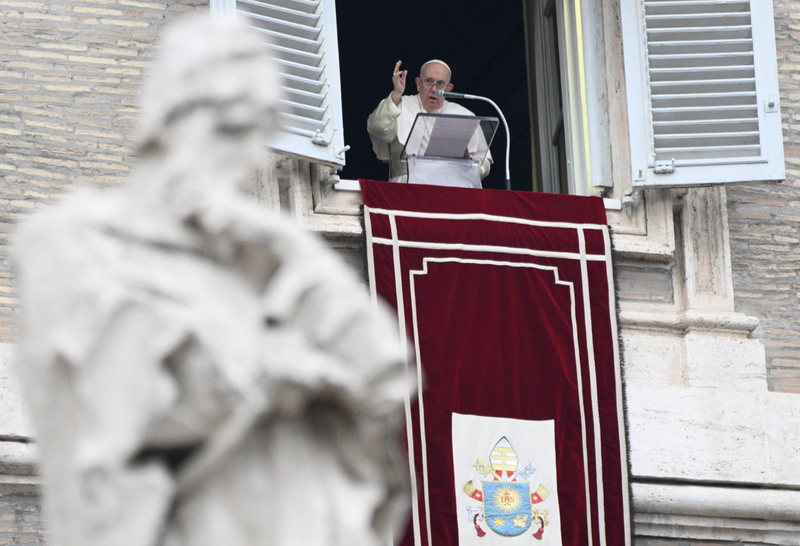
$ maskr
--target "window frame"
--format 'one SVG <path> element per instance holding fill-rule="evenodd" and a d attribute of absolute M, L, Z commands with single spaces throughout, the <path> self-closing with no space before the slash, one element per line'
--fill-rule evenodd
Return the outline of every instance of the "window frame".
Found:
<path fill-rule="evenodd" d="M 537 112 L 539 132 L 535 136 L 543 179 L 558 168 L 557 159 L 550 151 L 550 137 L 546 136 L 554 128 L 546 113 L 559 108 L 558 97 L 554 95 L 551 68 L 541 65 L 552 55 L 558 55 L 560 68 L 561 95 L 560 99 L 566 152 L 566 173 L 568 193 L 574 195 L 599 195 L 611 193 L 614 185 L 612 166 L 612 145 L 610 134 L 609 98 L 606 65 L 605 34 L 603 8 L 600 3 L 577 0 L 526 0 L 528 35 L 528 58 L 534 60 L 529 70 L 535 71 L 536 81 L 531 83 L 531 110 Z M 557 23 L 557 43 L 553 43 L 551 32 L 541 32 L 550 21 L 542 21 L 547 4 L 553 4 Z M 546 191 L 559 191 L 551 180 L 539 180 L 539 187 Z"/>

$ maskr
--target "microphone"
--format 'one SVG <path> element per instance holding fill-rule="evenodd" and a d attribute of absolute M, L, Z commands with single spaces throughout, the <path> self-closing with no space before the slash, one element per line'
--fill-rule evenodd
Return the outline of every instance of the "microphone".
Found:
<path fill-rule="evenodd" d="M 490 103 L 498 113 L 504 125 L 506 133 L 506 155 L 505 159 L 506 167 L 506 176 L 505 185 L 507 190 L 511 190 L 510 181 L 510 168 L 509 164 L 510 150 L 510 133 L 507 122 L 501 110 L 495 102 L 485 97 L 468 94 L 457 93 L 446 91 L 442 89 L 438 89 L 435 93 L 436 96 L 442 98 L 453 98 L 474 100 L 478 100 Z"/>
<path fill-rule="evenodd" d="M 471 95 L 446 91 L 440 89 L 435 92 L 436 97 L 448 98 L 471 99 L 475 99 L 480 98 L 472 95 Z"/>

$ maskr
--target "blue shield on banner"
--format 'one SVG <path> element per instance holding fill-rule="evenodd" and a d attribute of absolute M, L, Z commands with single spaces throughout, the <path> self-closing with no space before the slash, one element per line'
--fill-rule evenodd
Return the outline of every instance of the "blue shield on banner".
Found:
<path fill-rule="evenodd" d="M 502 536 L 509 537 L 517 536 L 523 533 L 530 527 L 532 520 L 532 510 L 529 484 L 525 482 L 491 482 L 483 481 L 484 512 L 485 521 L 492 530 Z"/>

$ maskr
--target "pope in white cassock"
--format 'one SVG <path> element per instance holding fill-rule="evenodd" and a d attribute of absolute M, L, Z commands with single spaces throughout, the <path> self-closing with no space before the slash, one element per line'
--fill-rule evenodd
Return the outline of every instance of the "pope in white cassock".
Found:
<path fill-rule="evenodd" d="M 381 101 L 376 109 L 369 116 L 367 126 L 375 154 L 381 160 L 390 164 L 389 180 L 395 182 L 407 182 L 407 168 L 405 163 L 401 163 L 400 156 L 417 114 L 425 112 L 464 115 L 474 115 L 474 113 L 460 105 L 450 102 L 436 95 L 437 90 L 451 91 L 454 87 L 451 81 L 451 71 L 448 65 L 440 60 L 431 60 L 421 65 L 420 76 L 415 79 L 418 91 L 417 95 L 404 95 L 408 70 L 400 70 L 402 60 L 396 63 L 392 77 L 393 89 L 390 95 Z M 480 178 L 484 179 L 488 175 L 492 161 L 488 153 L 480 166 Z"/>

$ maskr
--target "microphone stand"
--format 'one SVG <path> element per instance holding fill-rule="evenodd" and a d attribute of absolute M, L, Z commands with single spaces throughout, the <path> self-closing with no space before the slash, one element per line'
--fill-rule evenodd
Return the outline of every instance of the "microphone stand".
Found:
<path fill-rule="evenodd" d="M 486 102 L 492 105 L 499 115 L 505 128 L 507 141 L 506 144 L 506 151 L 505 162 L 506 166 L 505 177 L 505 185 L 507 190 L 511 190 L 510 181 L 510 168 L 509 164 L 510 150 L 510 132 L 505 118 L 502 112 L 496 103 L 490 99 L 485 97 L 468 94 L 457 93 L 445 91 L 440 89 L 436 93 L 437 96 L 445 98 L 452 98 L 478 100 Z"/>

